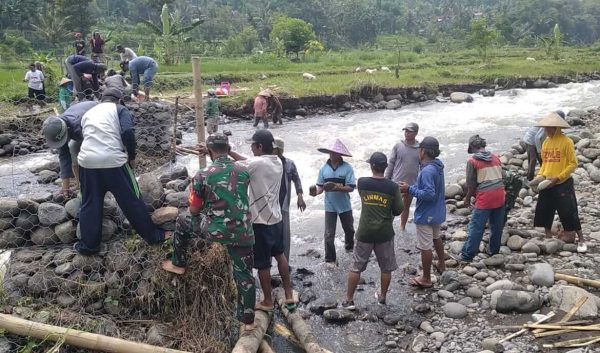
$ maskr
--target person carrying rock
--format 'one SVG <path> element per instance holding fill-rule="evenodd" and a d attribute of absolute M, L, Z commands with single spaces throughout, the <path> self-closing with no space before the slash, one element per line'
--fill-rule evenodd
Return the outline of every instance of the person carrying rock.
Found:
<path fill-rule="evenodd" d="M 83 138 L 81 123 L 83 116 L 92 108 L 96 106 L 99 102 L 89 101 L 74 104 L 59 116 L 50 117 L 45 120 L 42 126 L 42 132 L 49 148 L 57 149 L 59 154 L 60 176 L 62 182 L 61 193 L 66 194 L 70 193 L 71 179 L 77 179 L 79 175 L 79 170 L 77 160 Z"/>
<path fill-rule="evenodd" d="M 271 276 L 271 264 L 272 256 L 276 259 L 279 273 L 281 277 L 286 298 L 285 305 L 291 312 L 297 308 L 293 295 L 288 262 L 284 254 L 283 231 L 281 209 L 279 202 L 279 193 L 283 172 L 283 165 L 277 156 L 273 154 L 274 146 L 274 138 L 270 131 L 262 129 L 254 133 L 251 139 L 251 149 L 254 157 L 247 158 L 231 150 L 229 154 L 235 161 L 244 161 L 243 164 L 247 165 L 250 176 L 249 197 L 252 227 L 255 235 L 254 256 L 254 266 L 257 270 L 263 294 L 263 300 L 256 305 L 256 309 L 272 313 L 273 307 Z"/>
<path fill-rule="evenodd" d="M 528 165 L 527 180 L 532 181 L 535 175 L 535 168 L 538 161 L 541 167 L 542 162 L 541 155 L 542 144 L 546 138 L 546 134 L 544 128 L 535 126 L 531 126 L 533 127 L 528 128 L 523 138 L 523 140 L 527 146 L 526 151 L 528 155 Z M 561 118 L 565 119 L 565 113 L 560 110 L 556 111 L 556 112 Z"/>
<path fill-rule="evenodd" d="M 468 236 L 459 256 L 459 261 L 470 263 L 478 252 L 486 225 L 489 220 L 490 228 L 490 238 L 487 253 L 492 256 L 500 251 L 502 233 L 504 225 L 505 205 L 504 171 L 500 160 L 498 156 L 486 150 L 487 141 L 478 135 L 474 135 L 469 138 L 468 153 L 474 155 L 467 161 L 466 174 L 467 193 L 464 200 L 467 206 L 471 206 L 473 195 L 475 199 L 475 203 L 468 229 Z"/>
<path fill-rule="evenodd" d="M 575 232 L 578 237 L 578 251 L 583 253 L 587 250 L 578 213 L 578 207 L 572 174 L 576 169 L 578 164 L 573 141 L 562 133 L 563 129 L 571 126 L 554 111 L 538 122 L 536 126 L 544 128 L 547 137 L 542 146 L 541 153 L 543 163 L 536 178 L 529 184 L 533 186 L 537 185 L 539 191 L 538 200 L 535 211 L 534 222 L 534 227 L 544 227 L 547 238 L 553 237 L 552 226 L 555 214 L 557 211 L 565 232 L 558 236 L 567 243 L 575 243 Z"/>
<path fill-rule="evenodd" d="M 385 177 L 397 183 L 402 182 L 413 185 L 416 181 L 420 166 L 419 151 L 419 144 L 416 139 L 419 129 L 418 123 L 410 122 L 403 128 L 405 140 L 398 143 L 394 146 L 390 155 L 389 165 L 385 173 Z M 400 227 L 401 231 L 405 231 L 408 220 L 413 197 L 409 193 L 403 194 L 404 205 L 402 214 L 400 218 L 401 220 Z"/>
<path fill-rule="evenodd" d="M 301 182 L 297 168 L 293 160 L 283 156 L 285 142 L 280 138 L 275 138 L 274 140 L 276 145 L 275 152 L 281 161 L 283 166 L 282 186 L 280 187 L 279 200 L 282 212 L 283 228 L 284 253 L 289 263 L 290 255 L 291 239 L 290 216 L 291 190 L 291 185 L 293 181 L 297 197 L 297 207 L 302 213 L 306 208 L 306 204 L 303 198 L 303 191 Z"/>
<path fill-rule="evenodd" d="M 206 105 L 205 111 L 207 126 L 207 133 L 212 134 L 217 133 L 219 124 L 219 114 L 220 116 L 219 107 L 219 100 L 214 89 L 209 89 L 207 92 L 209 98 Z"/>
<path fill-rule="evenodd" d="M 173 235 L 173 254 L 171 260 L 163 262 L 162 267 L 167 271 L 178 274 L 184 274 L 187 266 L 187 252 L 189 240 L 194 237 L 200 237 L 224 245 L 233 264 L 233 274 L 238 294 L 238 318 L 243 324 L 246 331 L 254 329 L 254 310 L 256 298 L 256 289 L 252 270 L 254 259 L 253 247 L 255 240 L 252 227 L 248 196 L 248 188 L 250 181 L 250 175 L 247 168 L 241 164 L 235 163 L 228 157 L 229 143 L 227 136 L 219 133 L 207 137 L 206 147 L 213 164 L 195 174 L 190 189 L 190 204 L 188 212 L 178 215 L 175 231 Z"/>
<path fill-rule="evenodd" d="M 82 203 L 80 217 L 81 240 L 75 244 L 75 248 L 81 255 L 93 255 L 100 251 L 104 197 L 107 192 L 111 192 L 126 217 L 136 232 L 149 244 L 160 244 L 170 233 L 166 234 L 153 223 L 142 197 L 133 171 L 136 155 L 136 147 L 132 115 L 127 108 L 120 104 L 123 98 L 122 93 L 118 90 L 110 88 L 105 90 L 100 103 L 85 113 L 81 121 L 83 140 L 78 157 Z"/>
<path fill-rule="evenodd" d="M 419 147 L 419 154 L 421 165 L 421 169 L 417 177 L 416 185 L 409 185 L 403 181 L 399 183 L 400 188 L 403 193 L 408 193 L 417 199 L 416 207 L 414 215 L 414 221 L 416 225 L 417 237 L 417 247 L 420 251 L 423 273 L 421 277 L 414 277 L 409 280 L 409 284 L 416 287 L 429 288 L 433 286 L 431 279 L 431 269 L 433 257 L 433 250 L 435 250 L 438 260 L 437 269 L 439 273 L 445 272 L 445 258 L 443 242 L 441 238 L 441 226 L 446 220 L 444 164 L 437 158 L 440 154 L 439 143 L 437 139 L 428 136 L 421 141 Z"/>
<path fill-rule="evenodd" d="M 336 258 L 335 241 L 336 227 L 338 216 L 345 234 L 345 247 L 346 251 L 352 251 L 354 247 L 354 221 L 350 199 L 350 193 L 353 192 L 356 186 L 356 181 L 353 168 L 350 164 L 343 160 L 342 156 L 352 157 L 347 147 L 337 138 L 329 148 L 318 148 L 319 152 L 329 154 L 329 159 L 320 169 L 316 185 L 311 187 L 310 196 L 316 196 L 325 192 L 325 229 L 324 233 L 325 253 L 325 261 L 330 266 L 337 266 Z"/>
<path fill-rule="evenodd" d="M 375 151 L 367 161 L 371 166 L 372 177 L 359 178 L 357 187 L 361 198 L 362 208 L 358 228 L 356 232 L 356 242 L 353 254 L 353 258 L 348 277 L 346 300 L 341 305 L 347 309 L 354 310 L 354 294 L 360 279 L 360 274 L 365 270 L 370 258 L 371 253 L 374 252 L 381 272 L 381 290 L 377 293 L 378 303 L 385 304 L 388 290 L 391 280 L 392 274 L 397 268 L 394 246 L 394 240 L 393 219 L 402 213 L 403 207 L 403 199 L 398 184 L 384 177 L 384 172 L 388 166 L 385 154 Z"/>

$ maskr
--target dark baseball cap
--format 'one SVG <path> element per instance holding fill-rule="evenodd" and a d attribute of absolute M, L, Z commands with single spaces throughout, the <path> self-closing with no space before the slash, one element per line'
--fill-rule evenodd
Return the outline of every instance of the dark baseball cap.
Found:
<path fill-rule="evenodd" d="M 272 134 L 269 130 L 265 129 L 262 129 L 257 131 L 253 134 L 252 138 L 247 141 L 250 143 L 254 143 L 259 144 L 263 146 L 271 145 L 274 149 L 278 147 L 274 144 L 274 138 Z"/>
<path fill-rule="evenodd" d="M 410 122 L 402 129 L 405 130 L 413 132 L 417 132 L 419 131 L 419 127 L 417 123 L 411 122 Z"/>
<path fill-rule="evenodd" d="M 427 136 L 419 143 L 419 147 L 424 149 L 428 149 L 435 150 L 435 151 L 439 150 L 439 143 L 437 139 L 433 137 L 429 136 Z"/>
<path fill-rule="evenodd" d="M 211 134 L 206 140 L 206 143 L 207 147 L 216 146 L 218 145 L 223 146 L 228 146 L 229 144 L 228 138 L 226 135 L 219 133 L 215 134 Z"/>
<path fill-rule="evenodd" d="M 372 165 L 381 166 L 387 165 L 387 158 L 385 154 L 381 152 L 374 152 L 366 162 Z"/>
<path fill-rule="evenodd" d="M 68 138 L 68 131 L 66 123 L 60 118 L 56 116 L 52 116 L 45 120 L 42 126 L 42 133 L 46 139 L 47 145 L 51 148 L 59 148 L 63 146 L 67 142 Z"/>
<path fill-rule="evenodd" d="M 485 139 L 476 134 L 477 135 L 474 135 L 469 138 L 468 153 L 473 153 L 473 150 L 477 148 L 481 148 L 486 147 L 487 144 Z"/>

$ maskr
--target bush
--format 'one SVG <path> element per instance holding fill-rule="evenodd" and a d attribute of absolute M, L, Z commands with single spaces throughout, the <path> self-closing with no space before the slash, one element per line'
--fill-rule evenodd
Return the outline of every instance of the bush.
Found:
<path fill-rule="evenodd" d="M 8 63 L 13 62 L 17 59 L 17 55 L 16 54 L 12 48 L 5 44 L 0 44 L 0 63 Z"/>
<path fill-rule="evenodd" d="M 6 33 L 4 39 L 4 44 L 10 47 L 18 57 L 26 57 L 31 55 L 33 51 L 31 42 L 30 42 L 23 37 L 19 35 L 11 33 Z"/>

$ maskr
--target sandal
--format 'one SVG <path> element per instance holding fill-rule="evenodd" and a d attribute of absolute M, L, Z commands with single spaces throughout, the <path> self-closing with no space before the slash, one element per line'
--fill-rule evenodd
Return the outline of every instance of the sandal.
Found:
<path fill-rule="evenodd" d="M 409 284 L 412 286 L 420 288 L 431 288 L 433 287 L 433 283 L 428 283 L 430 284 L 423 283 L 420 277 L 414 277 L 409 280 Z"/>
<path fill-rule="evenodd" d="M 285 304 L 286 309 L 291 313 L 295 311 L 297 308 L 297 303 L 293 300 L 295 299 L 286 299 Z"/>
<path fill-rule="evenodd" d="M 259 310 L 270 314 L 271 313 L 274 311 L 273 306 L 265 306 L 259 303 L 255 304 L 255 310 Z"/>
<path fill-rule="evenodd" d="M 437 264 L 439 263 L 433 263 L 432 266 L 440 276 L 441 275 L 445 272 L 445 265 L 444 264 L 444 269 L 442 270 L 441 270 L 439 265 Z"/>

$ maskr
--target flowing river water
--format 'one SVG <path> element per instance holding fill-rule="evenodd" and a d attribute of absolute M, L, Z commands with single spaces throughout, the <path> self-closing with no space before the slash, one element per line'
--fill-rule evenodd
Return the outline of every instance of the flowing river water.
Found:
<path fill-rule="evenodd" d="M 318 152 L 316 148 L 328 146 L 337 137 L 344 142 L 354 156 L 345 160 L 353 165 L 357 177 L 368 176 L 370 172 L 366 160 L 372 152 L 381 151 L 388 155 L 393 145 L 403 137 L 402 128 L 409 122 L 416 122 L 421 126 L 418 139 L 428 135 L 438 138 L 442 152 L 440 158 L 445 164 L 446 183 L 450 183 L 463 176 L 469 136 L 478 133 L 487 139 L 490 151 L 502 152 L 523 136 L 525 129 L 550 111 L 560 109 L 566 112 L 575 109 L 585 109 L 597 106 L 600 93 L 600 81 L 562 85 L 557 88 L 501 91 L 494 97 L 486 98 L 476 95 L 472 104 L 458 104 L 429 102 L 405 106 L 398 110 L 384 110 L 326 115 L 285 122 L 283 126 L 272 126 L 273 134 L 284 139 L 286 156 L 296 162 L 306 195 L 307 210 L 301 214 L 295 207 L 296 199 L 292 199 L 291 217 L 292 243 L 291 265 L 295 268 L 306 268 L 315 274 L 295 281 L 298 290 L 308 281 L 312 282 L 312 289 L 319 298 L 330 298 L 341 302 L 344 297 L 347 271 L 351 257 L 344 252 L 342 231 L 339 223 L 336 241 L 339 266 L 334 269 L 325 268 L 322 258 L 300 256 L 313 248 L 323 255 L 324 206 L 322 196 L 314 198 L 308 196 L 308 187 L 315 183 L 320 166 L 326 161 L 327 155 Z M 312 316 L 308 322 L 320 343 L 333 352 L 385 352 L 385 325 L 356 321 L 343 326 L 327 324 L 319 316 Z M 405 312 L 409 316 L 413 294 L 407 283 L 408 275 L 401 269 L 419 264 L 419 257 L 414 247 L 414 225 L 409 224 L 406 233 L 400 233 L 396 222 L 396 250 L 400 270 L 395 272 L 388 298 L 389 306 L 396 312 Z M 40 191 L 40 187 L 27 169 L 56 156 L 42 153 L 1 160 L 0 165 L 0 196 L 11 196 Z M 367 283 L 358 290 L 355 301 L 359 307 L 375 303 L 374 295 L 379 282 L 377 265 L 371 262 L 363 277 Z M 237 151 L 250 156 L 250 147 L 246 141 L 255 130 L 248 121 L 225 126 L 233 132 L 232 141 Z M 179 156 L 178 163 L 187 165 L 191 174 L 197 169 L 197 159 Z M 353 192 L 352 201 L 356 226 L 360 213 L 359 193 Z M 292 351 L 284 341 L 276 340 L 275 344 L 277 352 Z M 184 134 L 184 143 L 192 143 L 194 134 Z"/>

